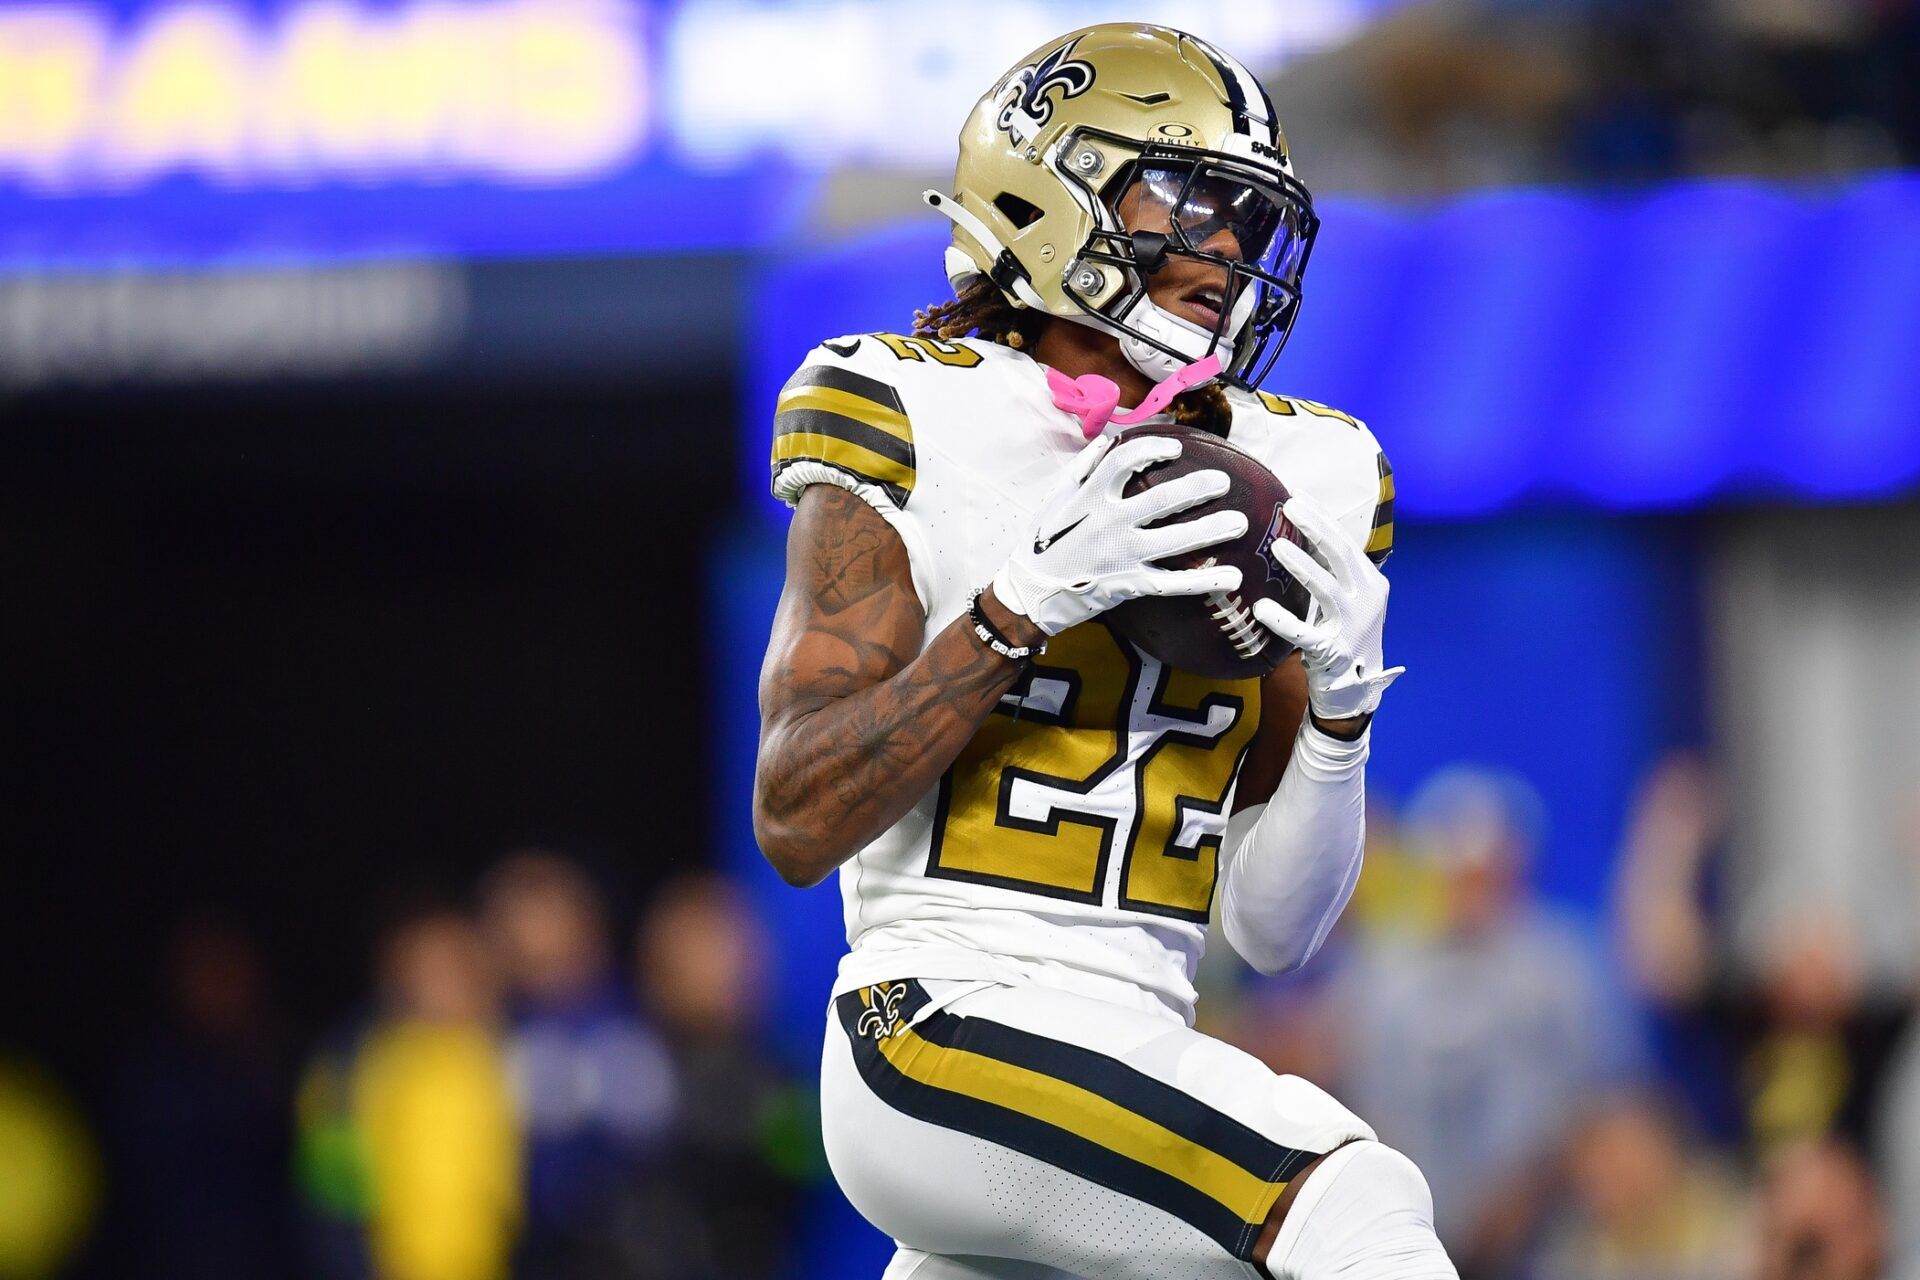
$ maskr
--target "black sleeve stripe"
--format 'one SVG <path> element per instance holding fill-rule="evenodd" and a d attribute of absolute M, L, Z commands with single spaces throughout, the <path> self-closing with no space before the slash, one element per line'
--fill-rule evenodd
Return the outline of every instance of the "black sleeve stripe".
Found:
<path fill-rule="evenodd" d="M 916 485 L 916 457 L 912 428 L 897 390 L 885 382 L 830 363 L 816 363 L 802 367 L 783 388 L 776 407 L 771 463 L 776 477 L 798 462 L 811 462 L 829 466 L 855 479 L 884 489 L 896 506 L 903 506 Z"/>
<path fill-rule="evenodd" d="M 860 397 L 904 415 L 905 411 L 896 389 L 884 382 L 847 369 L 825 364 L 813 364 L 801 368 L 783 388 L 782 395 L 806 387 L 823 387 Z"/>
<path fill-rule="evenodd" d="M 912 444 L 887 431 L 845 415 L 818 408 L 802 407 L 786 409 L 777 416 L 775 426 L 776 438 L 797 434 L 828 436 L 843 440 L 898 463 L 911 470 L 915 465 L 915 450 Z"/>
<path fill-rule="evenodd" d="M 1379 494 L 1371 528 L 1371 533 L 1365 549 L 1376 565 L 1383 562 L 1393 549 L 1394 523 L 1395 484 L 1391 465 L 1383 452 L 1377 455 L 1377 467 L 1379 479 Z"/>

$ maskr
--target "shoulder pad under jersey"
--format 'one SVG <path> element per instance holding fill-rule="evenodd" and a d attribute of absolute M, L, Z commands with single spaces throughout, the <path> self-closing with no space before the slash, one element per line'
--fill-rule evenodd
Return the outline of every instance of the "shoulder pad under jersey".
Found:
<path fill-rule="evenodd" d="M 876 332 L 835 338 L 815 347 L 783 389 L 777 401 L 772 459 L 774 493 L 790 503 L 807 484 L 822 481 L 870 486 L 895 508 L 906 508 L 915 487 L 916 461 L 911 405 L 917 394 L 922 404 L 937 404 L 928 397 L 943 395 L 924 384 L 950 370 L 975 368 L 987 359 L 971 342 Z"/>
<path fill-rule="evenodd" d="M 1250 445 L 1272 433 L 1272 429 L 1312 425 L 1314 452 L 1331 451 L 1333 493 L 1316 496 L 1339 515 L 1363 508 L 1367 514 L 1364 526 L 1356 518 L 1348 523 L 1352 532 L 1363 538 L 1366 552 L 1377 564 L 1384 562 L 1394 546 L 1394 479 L 1391 464 L 1373 433 L 1360 419 L 1318 402 L 1264 391 L 1232 395 L 1236 411 L 1234 439 Z"/>

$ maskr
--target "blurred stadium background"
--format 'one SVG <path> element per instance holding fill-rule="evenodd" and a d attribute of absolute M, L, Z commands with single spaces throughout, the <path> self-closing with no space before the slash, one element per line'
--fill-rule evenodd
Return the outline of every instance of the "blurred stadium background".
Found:
<path fill-rule="evenodd" d="M 835 890 L 789 891 L 761 867 L 747 824 L 756 668 L 778 580 L 784 519 L 763 488 L 771 391 L 817 338 L 900 326 L 946 289 L 918 191 L 941 182 L 965 107 L 1014 57 L 1091 20 L 1150 18 L 1207 35 L 1265 72 L 1325 222 L 1299 331 L 1271 383 L 1367 418 L 1400 477 L 1393 657 L 1409 666 L 1376 738 L 1371 868 L 1337 944 L 1296 981 L 1257 981 L 1220 949 L 1202 1009 L 1210 1029 L 1330 1086 L 1427 1167 L 1465 1274 L 1565 1278 L 1920 1277 L 1920 882 L 1920 16 L 1911 0 L 1316 0 L 915 5 L 787 0 L 78 0 L 0 5 L 0 665 L 8 739 L 0 888 L 0 1277 L 877 1277 L 889 1247 L 842 1203 L 821 1166 L 810 1108 L 820 1009 L 841 943 Z"/>

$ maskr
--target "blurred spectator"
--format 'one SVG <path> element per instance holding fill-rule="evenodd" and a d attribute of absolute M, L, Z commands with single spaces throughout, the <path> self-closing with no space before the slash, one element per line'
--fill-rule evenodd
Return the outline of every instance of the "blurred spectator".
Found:
<path fill-rule="evenodd" d="M 1674 1026 L 1674 1041 L 1698 1061 L 1731 1063 L 1711 1075 L 1736 1093 L 1744 1134 L 1759 1155 L 1836 1134 L 1858 1149 L 1871 1142 L 1888 1066 L 1911 1015 L 1908 993 L 1869 989 L 1845 922 L 1818 902 L 1805 902 L 1772 922 L 1758 972 L 1745 972 L 1731 962 L 1726 927 L 1717 928 L 1703 900 L 1716 849 L 1723 845 L 1726 816 L 1718 785 L 1701 761 L 1681 754 L 1660 763 L 1650 775 L 1635 806 L 1620 869 L 1620 931 L 1630 977 Z"/>
<path fill-rule="evenodd" d="M 1649 182 L 1677 177 L 1728 174 L 1823 177 L 1914 164 L 1920 153 L 1920 7 L 1908 0 L 1721 0 L 1673 5 L 1624 0 L 1432 0 L 1389 15 L 1349 44 L 1286 68 L 1272 86 L 1294 132 L 1305 141 L 1304 167 L 1316 192 L 1428 195 L 1477 187 L 1574 182 Z"/>
<path fill-rule="evenodd" d="M 164 961 L 166 1029 L 128 1059 L 111 1110 L 115 1225 L 125 1236 L 122 1253 L 140 1258 L 145 1274 L 157 1277 L 285 1274 L 294 1258 L 285 1186 L 291 1140 L 287 1102 L 293 1079 L 292 1049 L 279 1017 L 273 1009 L 265 963 L 253 937 L 223 921 L 197 920 L 182 925 L 172 937 Z"/>
<path fill-rule="evenodd" d="M 1393 937 L 1431 936 L 1440 929 L 1443 885 L 1430 861 L 1407 854 L 1396 809 L 1377 791 L 1368 794 L 1363 867 L 1353 895 L 1329 939 L 1311 964 L 1287 974 L 1263 978 L 1242 963 L 1215 923 L 1198 975 L 1197 1028 L 1253 1054 L 1277 1073 L 1292 1074 L 1317 1082 L 1334 1082 L 1342 1069 L 1338 978 L 1352 962 L 1353 948 Z"/>
<path fill-rule="evenodd" d="M 1370 792 L 1367 799 L 1365 860 L 1355 893 L 1339 925 L 1376 941 L 1389 936 L 1434 936 L 1445 927 L 1445 875 L 1433 860 L 1410 853 L 1397 811 L 1380 795 Z"/>
<path fill-rule="evenodd" d="M 636 948 L 638 986 L 671 1048 L 681 1089 L 673 1137 L 658 1177 L 630 1189 L 596 1275 L 665 1280 L 752 1280 L 781 1273 L 802 1186 L 825 1176 L 813 1089 L 787 1077 L 766 1054 L 758 1035 L 767 941 L 745 898 L 722 876 L 698 873 L 664 887 L 645 915 Z"/>
<path fill-rule="evenodd" d="M 35 1065 L 17 1059 L 0 1058 L 0 1275 L 13 1280 L 35 1280 L 58 1273 L 85 1235 L 98 1197 L 99 1168 L 92 1142 L 66 1094 Z"/>
<path fill-rule="evenodd" d="M 1920 1280 L 1920 1019 L 1911 1019 L 1889 1065 L 1882 1110 L 1872 1148 L 1884 1177 L 1889 1216 L 1893 1227 L 1894 1274 L 1905 1280 Z M 1915 865 L 1920 865 L 1920 786 L 1913 787 L 1898 830 L 1901 847 Z"/>
<path fill-rule="evenodd" d="M 1237 987 L 1209 990 L 1203 997 L 1199 1028 L 1252 1054 L 1277 1073 L 1297 1075 L 1320 1084 L 1336 1081 L 1341 1069 L 1341 1008 L 1338 1001 L 1339 978 L 1350 943 L 1338 932 L 1307 968 L 1277 977 L 1248 976 Z M 1205 1000 L 1211 1000 L 1215 1007 L 1206 1010 Z"/>
<path fill-rule="evenodd" d="M 646 1173 L 666 1135 L 676 1098 L 672 1067 L 658 1037 L 640 1018 L 632 994 L 615 970 L 601 896 L 581 868 L 566 858 L 542 851 L 510 855 L 488 875 L 482 889 L 482 918 L 512 995 L 511 1056 L 526 1146 L 527 1237 L 521 1254 L 523 1274 L 535 1277 L 580 1276 L 623 1188 Z"/>
<path fill-rule="evenodd" d="M 383 1280 L 499 1280 L 508 1274 L 510 1254 L 521 1216 L 520 1143 L 498 1023 L 498 987 L 482 938 L 471 920 L 443 910 L 415 916 L 392 930 L 381 943 L 379 959 L 380 1011 L 358 1036 L 318 1059 L 301 1088 L 302 1170 L 309 1200 L 331 1231 L 323 1237 L 319 1268 L 329 1276 L 376 1276 Z"/>
<path fill-rule="evenodd" d="M 1551 1227 L 1536 1273 L 1546 1280 L 1745 1280 L 1752 1272 L 1751 1213 L 1735 1177 L 1708 1157 L 1671 1108 L 1645 1093 L 1621 1092 L 1594 1103 L 1569 1144 L 1566 1163 L 1567 1203 Z"/>
<path fill-rule="evenodd" d="M 1761 1196 L 1759 1280 L 1871 1280 L 1882 1275 L 1886 1260 L 1887 1224 L 1884 1209 L 1866 1166 L 1848 1146 L 1835 1141 L 1800 1143 L 1769 1160 Z"/>
<path fill-rule="evenodd" d="M 1563 1139 L 1585 1096 L 1632 1065 L 1636 1043 L 1616 1001 L 1610 999 L 1591 944 L 1576 926 L 1529 897 L 1524 876 L 1545 824 L 1536 792 L 1514 775 L 1466 767 L 1443 770 L 1415 796 L 1406 813 L 1407 850 L 1437 867 L 1444 906 L 1439 930 L 1429 937 L 1381 938 L 1365 946 L 1342 982 L 1339 1006 L 1345 1018 L 1344 1099 L 1370 1120 L 1382 1136 L 1420 1163 L 1435 1191 L 1437 1226 L 1465 1275 L 1503 1275 L 1519 1261 L 1540 1219 Z"/>

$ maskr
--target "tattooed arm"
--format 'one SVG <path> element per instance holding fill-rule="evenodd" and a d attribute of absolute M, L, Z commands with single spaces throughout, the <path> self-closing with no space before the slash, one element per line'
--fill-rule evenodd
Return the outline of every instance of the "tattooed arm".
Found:
<path fill-rule="evenodd" d="M 965 618 L 957 619 L 919 650 L 926 617 L 912 585 L 907 554 L 898 534 L 863 500 L 832 485 L 816 484 L 803 491 L 789 536 L 787 575 L 760 681 L 761 730 L 754 799 L 754 831 L 764 855 L 790 884 L 815 885 L 905 814 L 950 765 L 1018 675 L 1019 666 L 981 645 Z M 991 621 L 1016 645 L 1039 641 L 1038 630 L 1000 605 L 989 592 L 981 601 Z"/>

